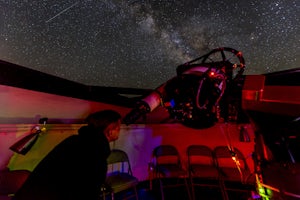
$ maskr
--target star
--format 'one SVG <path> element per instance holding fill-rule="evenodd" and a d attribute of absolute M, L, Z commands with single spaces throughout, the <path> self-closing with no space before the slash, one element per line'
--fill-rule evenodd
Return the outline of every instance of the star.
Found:
<path fill-rule="evenodd" d="M 96 1 L 47 1 L 29 3 L 13 0 L 2 2 L 0 6 L 3 11 L 0 17 L 0 59 L 67 79 L 89 85 L 120 87 L 147 88 L 153 89 L 176 75 L 176 67 L 206 53 L 215 48 L 227 46 L 242 51 L 246 61 L 245 74 L 260 74 L 287 69 L 299 66 L 299 53 L 300 48 L 299 31 L 299 2 L 295 0 L 262 1 L 250 0 L 233 1 L 219 0 L 213 3 L 208 0 L 192 1 L 120 1 L 116 0 Z"/>

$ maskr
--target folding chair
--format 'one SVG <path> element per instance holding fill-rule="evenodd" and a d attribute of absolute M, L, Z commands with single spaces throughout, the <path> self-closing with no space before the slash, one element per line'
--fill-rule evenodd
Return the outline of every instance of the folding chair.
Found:
<path fill-rule="evenodd" d="M 223 180 L 226 181 L 245 183 L 251 183 L 251 177 L 253 177 L 251 173 L 245 158 L 243 154 L 240 150 L 236 148 L 232 148 L 232 149 L 227 146 L 216 146 L 214 149 L 214 153 L 218 167 L 220 171 Z"/>
<path fill-rule="evenodd" d="M 179 153 L 175 146 L 171 145 L 160 145 L 153 149 L 154 167 L 155 173 L 155 177 L 159 179 L 160 188 L 162 199 L 163 200 L 164 200 L 165 196 L 163 188 L 167 186 L 167 185 L 163 186 L 163 181 L 162 179 L 170 178 L 174 178 L 178 179 L 176 185 L 172 184 L 172 186 L 179 186 L 183 183 L 179 183 L 180 179 L 184 179 L 184 184 L 186 188 L 188 194 L 188 198 L 191 199 L 191 197 L 187 180 L 187 171 L 183 169 Z"/>
<path fill-rule="evenodd" d="M 187 149 L 188 168 L 188 172 L 191 185 L 193 199 L 196 199 L 195 191 L 195 187 L 196 185 L 200 186 L 219 187 L 218 178 L 219 174 L 218 171 L 213 154 L 213 150 L 209 147 L 204 145 L 190 145 Z M 202 182 L 197 182 L 195 181 L 196 179 Z"/>
<path fill-rule="evenodd" d="M 117 193 L 123 192 L 127 190 L 132 189 L 134 190 L 134 194 L 132 194 L 126 197 L 128 198 L 133 195 L 134 195 L 137 200 L 138 200 L 138 197 L 137 186 L 139 182 L 137 178 L 133 175 L 129 158 L 126 152 L 122 150 L 118 149 L 112 149 L 111 153 L 107 160 L 108 164 L 108 172 L 105 187 L 104 185 L 102 189 L 101 187 L 103 198 L 104 200 L 106 199 L 105 195 L 111 195 L 111 199 L 114 200 L 116 192 Z"/>

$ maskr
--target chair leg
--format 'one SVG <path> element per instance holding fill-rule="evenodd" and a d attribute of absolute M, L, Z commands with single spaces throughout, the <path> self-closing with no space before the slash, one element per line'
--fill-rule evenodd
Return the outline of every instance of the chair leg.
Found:
<path fill-rule="evenodd" d="M 187 179 L 188 178 L 184 178 L 185 185 L 187 190 L 189 200 L 193 199 L 192 198 L 191 193 L 190 195 L 190 190 L 189 185 Z"/>
<path fill-rule="evenodd" d="M 136 200 L 138 200 L 139 199 L 137 189 L 135 186 L 134 189 Z"/>
<path fill-rule="evenodd" d="M 196 200 L 195 192 L 195 188 L 193 187 L 195 187 L 193 183 L 193 179 L 194 178 L 190 177 L 190 181 L 192 193 L 192 200 Z"/>
<path fill-rule="evenodd" d="M 111 200 L 114 200 L 114 192 L 111 192 Z"/>
<path fill-rule="evenodd" d="M 219 184 L 221 191 L 223 199 L 224 200 L 229 200 L 229 199 L 226 188 L 224 181 L 222 178 L 219 178 Z"/>
<path fill-rule="evenodd" d="M 164 200 L 164 196 L 163 185 L 161 178 L 159 178 L 160 189 L 161 193 L 161 200 Z"/>
<path fill-rule="evenodd" d="M 106 196 L 104 191 L 102 194 L 103 200 L 106 200 Z"/>

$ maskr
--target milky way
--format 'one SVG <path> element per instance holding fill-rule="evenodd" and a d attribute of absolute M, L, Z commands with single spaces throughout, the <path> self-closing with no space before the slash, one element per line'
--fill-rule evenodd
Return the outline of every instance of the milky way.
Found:
<path fill-rule="evenodd" d="M 245 74 L 259 74 L 299 67 L 300 49 L 300 0 L 241 0 L 237 1 L 227 0 L 184 0 L 180 1 L 172 0 L 132 0 L 128 1 L 116 0 L 95 0 L 75 1 L 67 0 L 63 1 L 57 0 L 31 1 L 3 0 L 0 3 L 0 59 L 18 64 L 30 68 L 74 81 L 90 85 L 141 88 L 155 88 L 175 75 L 177 66 L 200 56 L 217 47 L 229 47 L 242 51 L 246 61 L 246 67 Z"/>

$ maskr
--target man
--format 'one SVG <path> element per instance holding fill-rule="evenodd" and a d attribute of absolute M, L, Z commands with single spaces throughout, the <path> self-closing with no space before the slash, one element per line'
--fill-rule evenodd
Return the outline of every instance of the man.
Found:
<path fill-rule="evenodd" d="M 87 126 L 81 127 L 78 131 L 78 135 L 73 135 L 67 138 L 55 147 L 37 166 L 20 189 L 15 195 L 13 199 L 16 200 L 91 200 L 99 199 L 101 185 L 105 182 L 107 170 L 107 162 L 106 160 L 110 153 L 110 149 L 109 142 L 117 140 L 119 135 L 121 122 L 121 116 L 118 112 L 111 110 L 102 110 L 89 115 L 87 118 Z"/>

